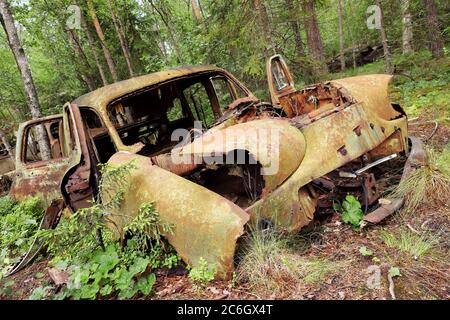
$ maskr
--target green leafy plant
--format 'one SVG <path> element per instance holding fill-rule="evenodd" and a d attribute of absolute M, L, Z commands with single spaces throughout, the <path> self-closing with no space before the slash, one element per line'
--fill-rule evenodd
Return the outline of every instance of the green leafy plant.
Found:
<path fill-rule="evenodd" d="M 400 269 L 397 267 L 390 267 L 389 271 L 388 273 L 389 277 L 393 278 L 396 277 L 401 276 Z"/>
<path fill-rule="evenodd" d="M 14 263 L 24 254 L 31 244 L 40 221 L 43 215 L 43 205 L 41 200 L 36 197 L 30 197 L 19 203 L 14 202 L 10 197 L 5 197 L 0 200 L 0 280 L 6 274 Z"/>
<path fill-rule="evenodd" d="M 171 268 L 178 264 L 180 259 L 172 249 L 164 243 L 159 230 L 171 231 L 170 227 L 161 222 L 157 212 L 152 204 L 143 204 L 140 209 L 139 214 L 124 227 L 131 237 L 127 241 L 125 246 L 121 247 L 118 242 L 112 240 L 111 234 L 106 230 L 101 231 L 105 250 L 95 242 L 95 233 L 89 233 L 91 240 L 79 240 L 75 245 L 79 250 L 70 254 L 59 254 L 52 262 L 69 273 L 70 279 L 68 286 L 56 298 L 90 299 L 94 299 L 100 296 L 108 296 L 116 294 L 121 299 L 129 299 L 138 294 L 147 295 L 151 293 L 156 277 L 152 270 L 163 267 Z M 89 224 L 84 220 L 80 220 L 85 227 L 78 225 L 79 230 L 86 230 Z M 95 227 L 103 228 L 104 224 L 100 223 Z M 92 250 L 85 250 L 88 246 Z M 82 210 L 81 214 L 85 214 Z"/>
<path fill-rule="evenodd" d="M 359 249 L 360 254 L 366 257 L 371 256 L 373 255 L 373 251 L 369 249 L 365 246 L 361 246 Z"/>
<path fill-rule="evenodd" d="M 193 267 L 189 272 L 189 278 L 192 282 L 195 288 L 201 289 L 206 287 L 210 281 L 214 280 L 216 273 L 216 265 L 211 265 L 201 256 L 199 260 L 197 266 Z"/>
<path fill-rule="evenodd" d="M 361 210 L 361 205 L 357 198 L 352 195 L 347 195 L 342 205 L 342 219 L 345 223 L 350 224 L 354 227 L 356 228 L 360 226 L 360 222 L 361 222 L 364 216 L 362 209 Z"/>
<path fill-rule="evenodd" d="M 140 255 L 127 256 L 129 259 L 123 259 L 127 252 L 127 248 L 122 251 L 117 243 L 109 243 L 105 250 L 99 249 L 95 250 L 92 254 L 78 261 L 78 264 L 73 264 L 67 268 L 70 274 L 69 281 L 67 286 L 57 298 L 64 298 L 69 297 L 75 299 L 94 299 L 100 296 L 108 296 L 116 293 L 120 299 L 130 299 L 138 293 L 149 295 L 156 280 L 155 274 L 146 271 L 150 266 L 150 259 Z"/>
<path fill-rule="evenodd" d="M 28 300 L 43 300 L 48 297 L 52 288 L 52 287 L 47 286 L 49 287 L 39 287 L 35 288 L 31 294 L 28 298 Z"/>
<path fill-rule="evenodd" d="M 129 185 L 126 178 L 136 166 L 131 162 L 124 165 L 115 167 L 108 165 L 101 166 L 100 200 L 88 208 L 79 210 L 68 218 L 62 220 L 59 226 L 54 230 L 44 230 L 39 233 L 47 242 L 49 251 L 53 256 L 51 264 L 69 273 L 69 284 L 54 298 L 93 299 L 101 296 L 105 297 L 116 295 L 121 299 L 129 299 L 138 294 L 149 295 L 156 280 L 156 276 L 152 270 L 159 268 L 171 268 L 177 265 L 180 259 L 171 247 L 165 243 L 162 235 L 172 233 L 172 227 L 162 221 L 153 203 L 145 203 L 140 206 L 135 217 L 123 215 L 127 222 L 123 230 L 123 246 L 120 245 L 108 227 L 111 217 L 110 208 L 119 208 L 123 200 L 124 194 Z"/>
<path fill-rule="evenodd" d="M 172 226 L 168 224 L 161 221 L 158 213 L 155 208 L 153 203 L 145 203 L 141 205 L 138 211 L 138 215 L 124 227 L 124 233 L 132 234 L 134 238 L 138 240 L 142 250 L 146 250 L 149 244 L 152 245 L 152 242 L 161 243 L 161 235 L 164 234 L 172 233 Z"/>
<path fill-rule="evenodd" d="M 8 214 L 12 213 L 12 212 L 14 208 L 17 204 L 11 197 L 7 196 L 0 198 L 0 217 L 6 216 Z"/>
<path fill-rule="evenodd" d="M 13 295 L 13 291 L 12 287 L 14 284 L 15 283 L 14 280 L 9 280 L 11 281 L 7 281 L 0 286 L 0 296 L 4 296 L 8 297 Z"/>

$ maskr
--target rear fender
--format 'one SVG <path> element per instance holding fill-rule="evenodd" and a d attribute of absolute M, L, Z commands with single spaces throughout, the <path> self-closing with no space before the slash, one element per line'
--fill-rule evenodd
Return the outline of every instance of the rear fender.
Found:
<path fill-rule="evenodd" d="M 234 267 L 234 255 L 237 239 L 244 233 L 244 226 L 249 219 L 249 215 L 242 209 L 230 201 L 203 187 L 166 170 L 152 164 L 149 158 L 124 152 L 118 152 L 108 162 L 113 165 L 122 165 L 134 161 L 136 168 L 131 171 L 128 180 L 130 185 L 125 192 L 120 208 L 114 209 L 111 216 L 112 221 L 111 228 L 116 231 L 119 236 L 123 236 L 123 226 L 138 214 L 139 207 L 143 204 L 153 202 L 163 222 L 172 225 L 172 233 L 163 234 L 188 266 L 197 266 L 200 258 L 205 259 L 209 264 L 217 266 L 217 278 L 229 278 L 232 274 Z"/>

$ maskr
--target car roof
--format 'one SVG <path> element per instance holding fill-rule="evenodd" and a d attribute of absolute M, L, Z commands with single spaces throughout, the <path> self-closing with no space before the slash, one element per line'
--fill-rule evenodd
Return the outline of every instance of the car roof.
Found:
<path fill-rule="evenodd" d="M 229 75 L 225 70 L 211 65 L 198 65 L 194 66 L 185 66 L 173 69 L 153 73 L 117 82 L 100 88 L 81 96 L 73 101 L 72 103 L 77 104 L 79 106 L 89 106 L 101 110 L 110 102 L 116 99 L 133 92 L 147 87 L 178 78 L 193 75 L 211 72 L 220 72 Z"/>

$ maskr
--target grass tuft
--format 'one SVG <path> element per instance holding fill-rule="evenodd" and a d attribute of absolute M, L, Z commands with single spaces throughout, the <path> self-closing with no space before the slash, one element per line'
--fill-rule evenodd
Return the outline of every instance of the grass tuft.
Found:
<path fill-rule="evenodd" d="M 427 234 L 417 234 L 407 229 L 400 229 L 397 233 L 393 233 L 383 230 L 381 232 L 380 236 L 381 238 L 387 246 L 394 248 L 418 258 L 430 254 L 431 250 L 439 243 L 439 237 L 435 235 Z"/>
<path fill-rule="evenodd" d="M 274 294 L 285 293 L 293 290 L 297 290 L 301 285 L 310 285 L 318 283 L 323 280 L 328 276 L 338 271 L 338 264 L 325 258 L 313 257 L 307 257 L 302 255 L 307 239 L 295 237 L 284 234 L 271 230 L 255 230 L 250 235 L 243 247 L 240 253 L 240 261 L 237 270 L 237 280 L 242 283 L 246 283 L 254 292 L 269 296 Z"/>
<path fill-rule="evenodd" d="M 269 293 L 274 291 L 278 292 L 284 289 L 286 284 L 291 283 L 295 279 L 295 275 L 283 261 L 290 261 L 291 260 L 287 255 L 287 243 L 280 233 L 270 230 L 255 230 L 250 235 L 243 247 L 239 257 L 240 262 L 237 271 L 237 280 L 248 284 L 253 291 Z"/>
<path fill-rule="evenodd" d="M 448 161 L 450 158 L 450 148 L 446 148 L 440 154 L 432 148 L 427 147 L 425 150 L 427 154 L 427 164 L 417 169 L 406 179 L 397 186 L 392 193 L 393 197 L 405 197 L 405 204 L 404 208 L 406 213 L 411 213 L 416 211 L 421 205 L 436 206 L 441 206 L 449 203 L 450 195 L 450 164 Z"/>

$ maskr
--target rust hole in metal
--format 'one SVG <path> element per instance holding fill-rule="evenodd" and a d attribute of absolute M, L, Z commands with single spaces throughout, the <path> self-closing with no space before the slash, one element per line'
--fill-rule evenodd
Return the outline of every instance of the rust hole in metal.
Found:
<path fill-rule="evenodd" d="M 344 156 L 347 155 L 348 151 L 346 150 L 345 145 L 341 147 L 337 150 L 337 151 Z"/>

